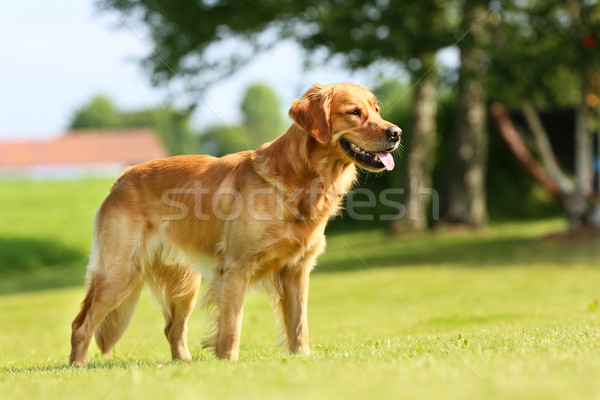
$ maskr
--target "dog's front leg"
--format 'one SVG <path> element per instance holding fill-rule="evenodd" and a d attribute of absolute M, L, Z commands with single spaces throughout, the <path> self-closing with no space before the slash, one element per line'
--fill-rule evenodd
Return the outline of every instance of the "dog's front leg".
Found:
<path fill-rule="evenodd" d="M 296 266 L 283 269 L 280 273 L 280 277 L 283 290 L 283 296 L 281 303 L 283 316 L 284 328 L 286 332 L 289 352 L 310 355 L 309 340 L 309 333 L 307 315 L 307 306 L 310 268 Z"/>
<path fill-rule="evenodd" d="M 216 353 L 218 357 L 222 359 L 237 360 L 239 357 L 239 349 L 244 302 L 246 297 L 249 283 L 249 268 L 244 265 L 235 264 L 230 266 L 219 279 L 221 279 L 220 285 L 219 307 L 219 321 L 218 336 L 216 346 Z"/>

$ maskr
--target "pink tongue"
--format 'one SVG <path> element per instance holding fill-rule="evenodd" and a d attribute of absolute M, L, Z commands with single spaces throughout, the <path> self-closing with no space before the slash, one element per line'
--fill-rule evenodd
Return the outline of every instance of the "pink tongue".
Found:
<path fill-rule="evenodd" d="M 395 163 L 393 157 L 390 153 L 386 152 L 377 152 L 375 153 L 388 171 L 390 171 L 394 169 Z"/>

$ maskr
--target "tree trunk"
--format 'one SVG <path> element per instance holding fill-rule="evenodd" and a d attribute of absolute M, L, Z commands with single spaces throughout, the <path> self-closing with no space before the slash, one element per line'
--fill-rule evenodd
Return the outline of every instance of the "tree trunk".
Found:
<path fill-rule="evenodd" d="M 587 87 L 583 85 L 581 102 L 576 111 L 575 130 L 575 167 L 576 187 L 565 203 L 566 211 L 568 217 L 570 228 L 577 228 L 588 225 L 593 225 L 595 218 L 591 209 L 591 205 L 588 200 L 592 194 L 593 188 L 593 164 L 592 157 L 593 151 L 591 134 L 589 130 L 588 121 L 590 114 L 588 106 L 585 100 L 587 92 Z"/>
<path fill-rule="evenodd" d="M 596 205 L 593 211 L 590 216 L 590 224 L 595 227 L 600 228 L 600 170 L 596 171 L 597 176 L 597 180 L 596 182 L 598 190 L 597 195 L 597 200 Z M 597 149 L 596 147 L 597 156 L 600 157 L 600 136 L 596 138 Z M 596 134 L 600 135 L 600 131 Z M 597 119 L 600 121 L 600 118 Z"/>
<path fill-rule="evenodd" d="M 423 75 L 414 87 L 413 98 L 413 105 L 410 130 L 407 135 L 406 153 L 404 173 L 404 196 L 405 215 L 401 218 L 394 221 L 392 225 L 392 233 L 399 233 L 426 229 L 428 225 L 428 214 L 431 198 L 435 195 L 432 191 L 432 172 L 434 156 L 432 152 L 435 139 L 437 106 L 436 97 L 436 76 L 432 73 L 426 73 L 435 62 L 435 53 L 421 57 Z"/>
<path fill-rule="evenodd" d="M 586 88 L 583 88 L 582 100 L 576 112 L 575 131 L 575 157 L 576 163 L 575 168 L 575 172 L 577 184 L 577 190 L 582 196 L 587 197 L 591 195 L 593 188 L 592 136 L 589 130 L 588 121 L 590 114 L 589 109 L 585 100 L 586 92 Z"/>
<path fill-rule="evenodd" d="M 575 128 L 575 171 L 576 185 L 575 189 L 565 203 L 566 211 L 569 221 L 569 225 L 572 230 L 583 227 L 600 229 L 600 206 L 593 209 L 589 200 L 593 192 L 593 157 L 592 138 L 589 127 L 590 110 L 586 101 L 587 94 L 592 92 L 585 68 L 582 72 L 582 86 L 581 101 L 576 111 Z M 581 8 L 579 2 L 572 0 L 567 0 L 567 9 L 570 15 L 575 35 L 580 38 L 585 30 L 582 25 Z"/>
<path fill-rule="evenodd" d="M 481 227 L 487 225 L 488 221 L 485 184 L 488 137 L 486 129 L 486 112 L 485 95 L 483 85 L 486 73 L 482 63 L 485 54 L 482 48 L 482 36 L 484 32 L 484 18 L 486 11 L 486 2 L 481 0 L 464 0 L 462 29 L 468 32 L 459 44 L 461 65 L 459 71 L 459 81 L 456 116 L 450 161 L 447 169 L 444 223 L 468 225 L 474 227 Z"/>

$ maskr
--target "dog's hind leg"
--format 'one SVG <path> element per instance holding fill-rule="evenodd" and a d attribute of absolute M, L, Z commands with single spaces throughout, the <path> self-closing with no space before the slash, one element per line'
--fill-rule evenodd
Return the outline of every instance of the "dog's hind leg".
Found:
<path fill-rule="evenodd" d="M 190 361 L 191 357 L 187 343 L 187 326 L 188 320 L 197 302 L 201 277 L 191 266 L 177 265 L 155 267 L 150 275 L 149 284 L 162 307 L 165 320 L 165 327 L 164 332 L 169 342 L 173 359 L 186 361 Z"/>

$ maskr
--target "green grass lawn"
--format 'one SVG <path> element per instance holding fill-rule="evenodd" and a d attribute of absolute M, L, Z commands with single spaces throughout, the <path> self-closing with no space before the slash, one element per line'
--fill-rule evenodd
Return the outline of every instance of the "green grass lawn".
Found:
<path fill-rule="evenodd" d="M 93 213 L 109 187 L 105 181 L 0 184 L 0 399 L 94 399 L 275 398 L 527 399 L 600 399 L 600 244 L 539 239 L 563 227 L 559 220 L 503 223 L 479 233 L 447 232 L 390 239 L 379 229 L 336 232 L 328 237 L 328 249 L 311 278 L 309 309 L 312 356 L 304 358 L 283 354 L 277 344 L 278 331 L 265 295 L 259 292 L 251 294 L 246 305 L 239 363 L 218 361 L 200 346 L 205 320 L 199 309 L 192 315 L 189 340 L 194 362 L 187 364 L 171 362 L 160 309 L 145 292 L 130 326 L 111 359 L 102 358 L 92 343 L 88 368 L 68 368 L 70 324 L 84 295 L 82 281 Z"/>

